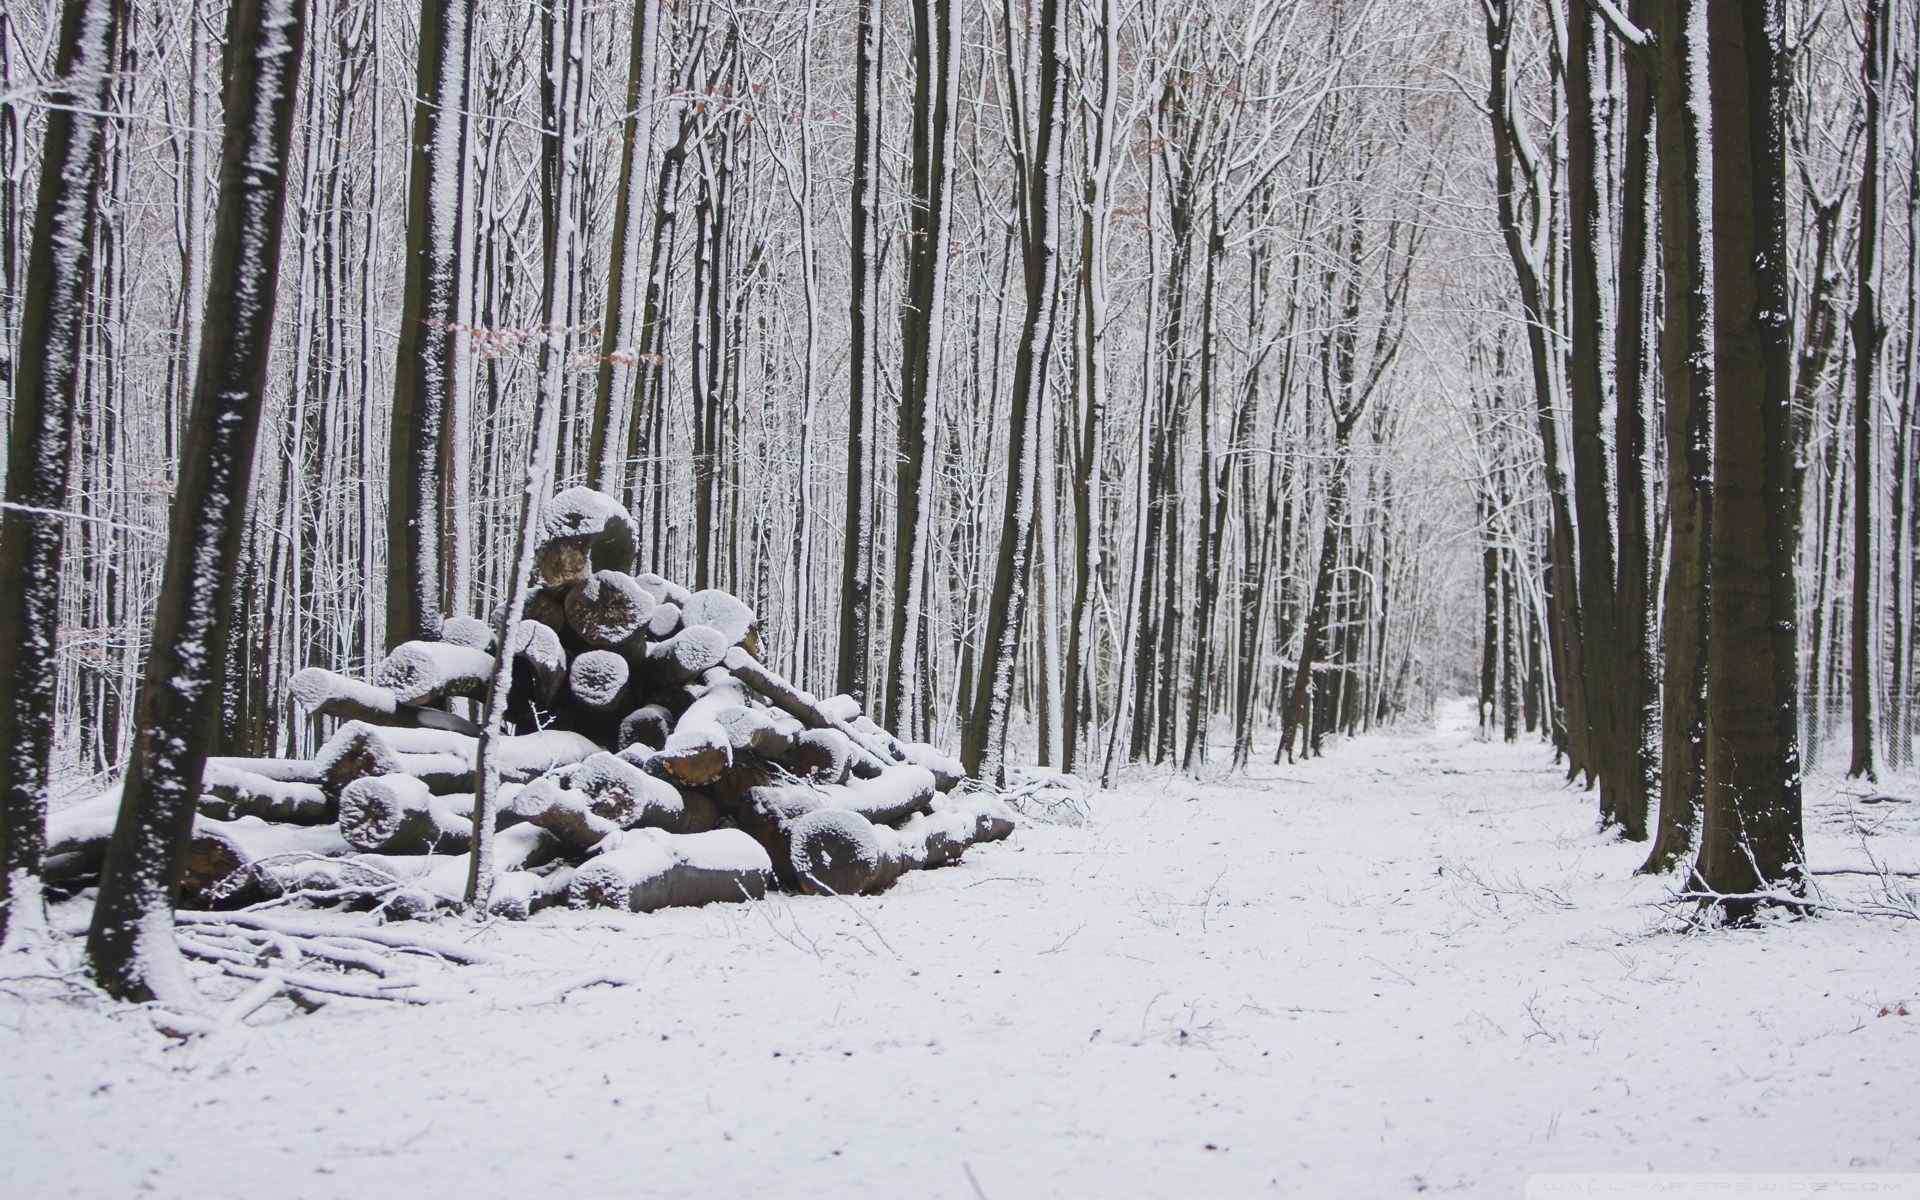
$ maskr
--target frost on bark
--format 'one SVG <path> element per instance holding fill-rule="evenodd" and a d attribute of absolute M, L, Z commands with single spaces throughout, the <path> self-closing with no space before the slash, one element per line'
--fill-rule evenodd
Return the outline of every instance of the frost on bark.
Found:
<path fill-rule="evenodd" d="M 1014 365 L 1001 530 L 974 700 L 963 738 L 962 761 L 968 776 L 998 783 L 1004 780 L 1004 741 L 1012 701 L 1026 592 L 1034 486 L 1032 462 L 1035 421 L 1044 418 L 1054 321 L 1053 297 L 1058 273 L 1057 236 L 1058 181 L 1063 157 L 1066 72 L 1062 56 L 1064 13 L 1061 0 L 1043 0 L 1036 15 L 1037 122 L 1030 149 L 1025 128 L 1019 129 L 1019 171 L 1025 208 L 1022 236 L 1026 309 Z M 1014 17 L 1011 0 L 1004 18 Z"/>
<path fill-rule="evenodd" d="M 57 670 L 54 662 L 65 523 L 55 514 L 66 507 L 75 398 L 80 385 L 82 341 L 94 271 L 92 250 L 106 141 L 128 8 L 124 0 L 69 0 L 61 10 L 60 37 L 49 107 L 13 388 L 5 509 L 0 514 L 0 569 L 10 584 L 0 588 L 0 944 L 36 936 L 46 923 L 40 882 L 45 840 L 49 763 L 54 731 Z"/>
<path fill-rule="evenodd" d="M 587 486 L 617 496 L 623 490 L 625 437 L 638 378 L 639 351 L 637 345 L 642 325 L 640 297 L 646 272 L 644 202 L 651 170 L 658 69 L 660 0 L 640 0 L 634 6 L 620 172 L 616 195 L 606 301 L 589 444 Z"/>
<path fill-rule="evenodd" d="M 851 335 L 844 531 L 841 572 L 837 688 L 861 701 L 866 697 L 867 657 L 871 615 L 872 516 L 867 491 L 877 398 L 877 331 L 868 309 L 878 300 L 880 141 L 879 0 L 858 0 L 854 133 L 851 202 L 849 325 Z"/>
<path fill-rule="evenodd" d="M 1882 615 L 1879 603 L 1880 535 L 1875 508 L 1882 484 L 1876 477 L 1876 431 L 1880 403 L 1881 349 L 1886 333 L 1880 312 L 1879 267 L 1882 186 L 1884 173 L 1885 94 L 1890 79 L 1891 31 L 1889 0 L 1866 0 L 1863 51 L 1865 146 L 1858 200 L 1856 303 L 1851 325 L 1854 371 L 1854 529 L 1850 661 L 1851 756 L 1847 776 L 1878 780 L 1880 678 L 1877 631 Z"/>
<path fill-rule="evenodd" d="M 1704 793 L 1709 538 L 1713 476 L 1714 290 L 1711 208 L 1713 185 L 1707 64 L 1707 0 L 1679 0 L 1653 6 L 1657 82 L 1655 86 L 1663 309 L 1660 360 L 1666 406 L 1668 568 L 1665 574 L 1660 638 L 1662 667 L 1660 812 L 1645 872 L 1663 872 L 1683 861 L 1692 849 Z"/>
<path fill-rule="evenodd" d="M 220 184 L 201 353 L 173 508 L 166 563 L 118 819 L 106 858 L 87 944 L 93 972 L 103 989 L 124 999 L 197 1005 L 173 936 L 173 909 L 219 708 L 218 665 L 231 615 L 271 345 L 290 139 L 305 28 L 305 0 L 235 0 L 229 27 L 230 58 Z"/>
<path fill-rule="evenodd" d="M 445 440 L 456 381 L 466 154 L 467 59 L 471 46 L 472 0 L 422 0 L 417 84 L 414 102 L 407 220 L 406 283 L 398 335 L 389 447 L 387 644 L 438 638 L 441 615 L 440 546 Z"/>
<path fill-rule="evenodd" d="M 1709 0 L 1715 331 L 1714 473 L 1710 575 L 1712 587 L 1708 657 L 1707 783 L 1696 877 L 1704 891 L 1733 898 L 1722 903 L 1730 918 L 1745 918 L 1756 908 L 1755 894 L 1800 887 L 1803 838 L 1801 769 L 1798 742 L 1797 593 L 1794 563 L 1792 364 L 1786 218 L 1786 101 L 1791 67 L 1784 34 L 1784 0 Z"/>

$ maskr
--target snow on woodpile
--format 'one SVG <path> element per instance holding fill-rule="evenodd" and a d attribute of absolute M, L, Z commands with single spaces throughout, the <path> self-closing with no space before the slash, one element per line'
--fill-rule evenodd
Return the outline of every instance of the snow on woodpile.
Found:
<path fill-rule="evenodd" d="M 857 896 L 889 887 L 908 871 L 953 863 L 972 845 L 1009 836 L 1010 810 L 989 796 L 955 793 L 963 771 L 942 749 L 893 737 L 848 696 L 816 697 L 767 667 L 761 656 L 762 625 L 750 605 L 720 589 L 689 590 L 656 574 L 635 574 L 635 522 L 605 494 L 575 487 L 555 495 L 542 512 L 536 588 L 515 628 L 460 615 L 444 620 L 442 640 L 403 642 L 360 679 L 313 667 L 291 677 L 289 701 L 337 727 L 311 761 L 210 759 L 182 894 L 196 906 L 231 907 L 273 898 L 377 908 L 389 916 L 417 917 L 458 906 L 464 893 L 474 832 L 477 726 L 459 714 L 460 702 L 484 702 L 501 646 L 510 657 L 509 733 L 492 747 L 502 784 L 496 807 L 494 913 L 519 919 L 553 904 L 637 911 L 762 897 L 769 887 Z M 67 886 L 83 886 L 97 877 L 119 804 L 116 791 L 53 816 L 48 874 Z"/>

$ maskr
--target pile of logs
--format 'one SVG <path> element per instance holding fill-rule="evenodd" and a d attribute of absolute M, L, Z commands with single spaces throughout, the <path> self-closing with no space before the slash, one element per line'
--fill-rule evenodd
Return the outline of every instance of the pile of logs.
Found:
<path fill-rule="evenodd" d="M 416 917 L 461 903 L 469 870 L 478 726 L 448 709 L 450 700 L 484 701 L 499 652 L 512 656 L 507 734 L 493 748 L 500 775 L 491 911 L 518 918 L 555 903 L 636 911 L 762 897 L 769 887 L 845 895 L 882 891 L 908 870 L 952 863 L 973 843 L 1009 836 L 1010 810 L 989 795 L 959 791 L 960 765 L 932 746 L 895 739 L 848 697 L 815 698 L 760 661 L 761 625 L 747 604 L 717 588 L 692 592 L 655 574 L 635 574 L 635 525 L 619 503 L 581 487 L 556 495 L 543 511 L 536 585 L 522 618 L 498 645 L 502 619 L 447 618 L 442 640 L 400 644 L 362 680 L 311 667 L 290 680 L 291 701 L 309 714 L 341 722 L 313 760 L 210 759 L 182 884 L 184 906 L 229 909 L 277 898 L 375 907 L 394 917 Z M 56 813 L 50 822 L 49 881 L 79 888 L 97 876 L 118 808 L 117 790 Z"/>

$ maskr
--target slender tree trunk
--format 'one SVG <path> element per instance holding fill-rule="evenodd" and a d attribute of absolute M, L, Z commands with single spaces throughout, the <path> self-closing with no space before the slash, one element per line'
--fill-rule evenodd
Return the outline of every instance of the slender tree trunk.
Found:
<path fill-rule="evenodd" d="M 1058 183 L 1063 155 L 1066 72 L 1061 45 L 1065 14 L 1061 0 L 1041 0 L 1037 16 L 1037 126 L 1033 150 L 1023 165 L 1026 218 L 1022 231 L 1026 309 L 1014 366 L 1001 534 L 975 699 L 963 742 L 962 761 L 970 777 L 1004 783 L 1004 741 L 1011 705 L 1026 592 L 1028 530 L 1033 520 L 1031 448 L 1035 420 L 1044 420 L 1055 311 Z"/>
<path fill-rule="evenodd" d="M 1709 557 L 1712 508 L 1715 301 L 1708 80 L 1708 0 L 1679 0 L 1652 6 L 1658 72 L 1656 129 L 1662 215 L 1660 223 L 1664 315 L 1660 351 L 1666 405 L 1667 489 L 1669 555 L 1661 629 L 1662 701 L 1660 812 L 1654 842 L 1642 871 L 1665 873 L 1692 851 L 1705 788 L 1707 650 L 1709 646 Z"/>
<path fill-rule="evenodd" d="M 413 108 L 405 294 L 399 327 L 389 445 L 388 566 L 386 634 L 389 645 L 420 638 L 438 640 L 441 622 L 440 507 L 443 501 L 443 446 L 457 372 L 461 230 L 464 209 L 467 85 L 473 0 L 421 0 L 418 72 Z"/>
<path fill-rule="evenodd" d="M 877 326 L 869 309 L 878 302 L 881 84 L 878 62 L 882 0 L 858 0 L 853 168 L 850 212 L 852 255 L 850 271 L 849 320 L 851 339 L 843 553 L 840 601 L 837 690 L 864 702 L 867 692 L 867 656 L 871 615 L 872 522 L 867 487 L 878 394 Z"/>
<path fill-rule="evenodd" d="M 1850 643 L 1850 696 L 1852 747 L 1848 776 L 1878 779 L 1880 681 L 1877 628 L 1881 618 L 1879 532 L 1875 513 L 1881 485 L 1876 476 L 1876 436 L 1881 350 L 1886 331 L 1881 318 L 1879 288 L 1885 92 L 1891 77 L 1891 25 L 1889 0 L 1865 0 L 1863 58 L 1865 109 L 1865 146 L 1858 205 L 1856 304 L 1851 324 L 1854 364 L 1854 549 Z"/>
<path fill-rule="evenodd" d="M 271 344 L 290 141 L 305 32 L 305 0 L 235 0 L 230 19 L 225 132 L 204 338 L 170 529 L 167 560 L 118 820 L 104 864 L 87 946 L 94 977 L 115 997 L 197 1007 L 199 1002 L 173 939 L 173 913 L 210 742 L 218 716 L 217 654 L 230 622 Z"/>

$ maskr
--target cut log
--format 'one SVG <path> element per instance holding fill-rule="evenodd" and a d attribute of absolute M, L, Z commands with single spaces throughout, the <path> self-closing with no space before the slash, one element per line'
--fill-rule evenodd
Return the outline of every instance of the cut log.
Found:
<path fill-rule="evenodd" d="M 646 573 L 637 576 L 635 581 L 654 596 L 659 603 L 670 603 L 683 610 L 693 595 L 686 588 L 655 573 Z"/>
<path fill-rule="evenodd" d="M 647 637 L 655 641 L 663 641 L 678 633 L 683 625 L 683 611 L 679 605 L 671 601 L 661 601 L 652 609 L 644 631 Z"/>
<path fill-rule="evenodd" d="M 214 756 L 207 759 L 208 767 L 217 766 L 246 771 L 275 781 L 321 783 L 322 773 L 316 763 L 309 759 L 283 759 L 228 756 Z"/>
<path fill-rule="evenodd" d="M 535 559 L 537 573 L 547 587 L 566 587 L 580 582 L 596 569 L 631 571 L 637 548 L 634 523 L 626 509 L 611 497 L 588 488 L 573 487 L 556 494 L 542 507 L 539 543 Z"/>
<path fill-rule="evenodd" d="M 625 658 L 611 650 L 592 650 L 575 657 L 569 671 L 569 685 L 573 701 L 594 714 L 608 714 L 619 708 L 627 690 L 629 666 Z"/>
<path fill-rule="evenodd" d="M 641 913 L 672 907 L 763 898 L 773 870 L 763 847 L 739 830 L 726 829 L 680 836 L 657 830 L 633 830 L 611 839 L 605 850 L 574 871 L 569 890 L 569 901 L 575 908 L 606 907 Z"/>
<path fill-rule="evenodd" d="M 294 673 L 288 684 L 289 696 L 296 705 L 312 715 L 385 724 L 395 723 L 398 701 L 392 689 L 339 674 L 324 668 L 306 667 Z"/>
<path fill-rule="evenodd" d="M 343 838 L 357 850 L 398 854 L 463 853 L 471 847 L 473 795 L 467 792 L 438 795 L 417 777 L 396 774 L 358 779 L 346 787 L 340 796 L 338 825 Z M 496 828 L 504 828 L 518 821 L 510 803 L 522 785 L 503 784 Z"/>
<path fill-rule="evenodd" d="M 789 831 L 793 871 L 799 890 L 809 894 L 829 893 L 846 896 L 878 892 L 890 886 L 908 867 L 893 831 L 881 829 L 853 810 L 823 807 L 794 819 Z"/>
<path fill-rule="evenodd" d="M 445 617 L 442 626 L 442 641 L 492 654 L 495 649 L 495 630 L 492 624 L 477 618 L 465 616 Z"/>
<path fill-rule="evenodd" d="M 827 803 L 832 807 L 858 813 L 873 824 L 896 825 L 916 813 L 929 813 L 936 792 L 934 776 L 924 768 L 911 765 L 888 767 L 872 779 L 854 780 L 839 788 L 826 789 Z"/>
<path fill-rule="evenodd" d="M 726 734 L 735 754 L 752 753 L 770 760 L 779 760 L 791 751 L 795 738 L 806 731 L 792 717 L 742 705 L 722 710 L 715 719 Z"/>
<path fill-rule="evenodd" d="M 690 626 L 663 640 L 646 643 L 640 657 L 648 687 L 658 689 L 700 678 L 722 662 L 730 647 L 722 632 L 707 626 Z"/>
<path fill-rule="evenodd" d="M 282 894 L 286 877 L 304 866 L 350 854 L 352 849 L 334 826 L 301 826 L 271 823 L 252 816 L 229 821 L 197 816 L 182 871 L 181 903 L 194 907 L 238 907 Z"/>
<path fill-rule="evenodd" d="M 269 821 L 309 825 L 329 823 L 335 819 L 336 809 L 320 786 L 311 783 L 282 781 L 210 760 L 205 770 L 198 812 L 227 821 L 251 815 Z"/>
<path fill-rule="evenodd" d="M 348 722 L 315 755 L 324 790 L 336 797 L 354 780 L 370 776 L 405 774 L 417 776 L 439 795 L 470 790 L 476 740 L 457 733 L 427 730 L 381 729 L 358 722 Z M 600 750 L 592 740 L 568 731 L 545 730 L 499 739 L 495 754 L 503 782 L 524 783 L 555 767 L 577 762 Z"/>
<path fill-rule="evenodd" d="M 841 717 L 837 711 L 778 675 L 742 647 L 734 647 L 727 651 L 722 663 L 732 674 L 772 703 L 811 729 L 833 729 L 848 738 L 855 750 L 851 769 L 864 776 L 870 776 L 901 757 L 884 744 L 862 732 Z"/>
<path fill-rule="evenodd" d="M 516 795 L 512 803 L 513 812 L 517 818 L 551 833 L 566 851 L 577 856 L 585 853 L 622 828 L 618 822 L 595 811 L 593 797 L 565 787 L 556 777 L 543 777 L 530 784 Z"/>
<path fill-rule="evenodd" d="M 56 810 L 47 817 L 46 846 L 41 875 L 48 883 L 75 884 L 97 878 L 116 823 L 122 794 L 122 785 L 117 783 L 103 793 Z"/>
<path fill-rule="evenodd" d="M 959 761 L 938 748 L 926 743 L 916 742 L 901 743 L 908 762 L 928 770 L 933 776 L 937 790 L 943 793 L 951 791 L 966 779 L 965 770 Z"/>
<path fill-rule="evenodd" d="M 668 779 L 639 768 L 613 754 L 601 752 L 583 761 L 570 775 L 567 786 L 590 797 L 594 809 L 624 827 L 652 827 L 675 833 L 707 832 L 718 824 L 718 814 L 711 800 L 697 793 L 685 792 Z"/>
<path fill-rule="evenodd" d="M 489 908 L 494 915 L 511 920 L 526 920 L 534 913 L 549 907 L 566 904 L 575 870 L 571 865 L 556 864 L 545 870 L 522 870 L 507 872 L 496 878 L 489 900 Z"/>
<path fill-rule="evenodd" d="M 751 786 L 730 809 L 729 814 L 739 829 L 753 838 L 767 853 L 781 886 L 790 890 L 797 888 L 799 881 L 793 869 L 791 831 L 794 822 L 804 815 L 824 807 L 825 802 L 818 792 L 807 787 L 776 785 Z"/>
<path fill-rule="evenodd" d="M 807 729 L 795 736 L 788 751 L 780 760 L 788 770 L 812 782 L 837 785 L 847 781 L 851 761 L 856 752 L 854 745 L 845 735 L 834 729 Z"/>
<path fill-rule="evenodd" d="M 340 861 L 335 886 L 341 893 L 377 903 L 382 911 L 399 918 L 417 918 L 439 910 L 459 907 L 463 900 L 472 855 L 463 854 L 424 857 L 363 854 Z M 501 832 L 494 840 L 494 868 L 503 874 L 540 867 L 558 858 L 562 847 L 548 831 L 529 825 L 518 825 Z"/>
<path fill-rule="evenodd" d="M 564 605 L 564 591 L 536 589 L 527 598 L 523 619 L 544 625 L 558 634 L 568 630 Z"/>
<path fill-rule="evenodd" d="M 447 698 L 483 696 L 490 682 L 494 663 L 493 656 L 484 651 L 443 642 L 412 641 L 395 648 L 373 671 L 373 683 L 390 689 L 398 702 L 425 705 L 437 703 Z"/>
<path fill-rule="evenodd" d="M 598 570 L 566 594 L 564 606 L 568 624 L 589 645 L 605 649 L 618 647 L 643 630 L 656 602 L 631 576 L 613 570 Z"/>
<path fill-rule="evenodd" d="M 637 709 L 622 720 L 618 740 L 623 748 L 639 745 L 651 750 L 658 750 L 664 747 L 666 739 L 672 729 L 674 718 L 670 710 L 656 702 Z"/>
<path fill-rule="evenodd" d="M 715 670 L 706 675 L 707 689 L 680 717 L 662 750 L 652 758 L 676 781 L 690 787 L 702 787 L 712 783 L 732 766 L 733 746 L 727 729 L 720 718 L 729 710 L 745 708 L 746 694 L 739 682 L 723 671 Z"/>
<path fill-rule="evenodd" d="M 536 620 L 521 620 L 508 640 L 515 670 L 511 689 L 517 695 L 523 695 L 544 706 L 552 704 L 567 679 L 568 667 L 565 651 L 558 634 L 552 627 Z"/>
<path fill-rule="evenodd" d="M 719 630 L 730 645 L 742 645 L 756 639 L 758 621 L 752 609 L 732 594 L 719 589 L 709 588 L 695 593 L 682 604 L 682 621 L 688 627 L 703 625 Z"/>

